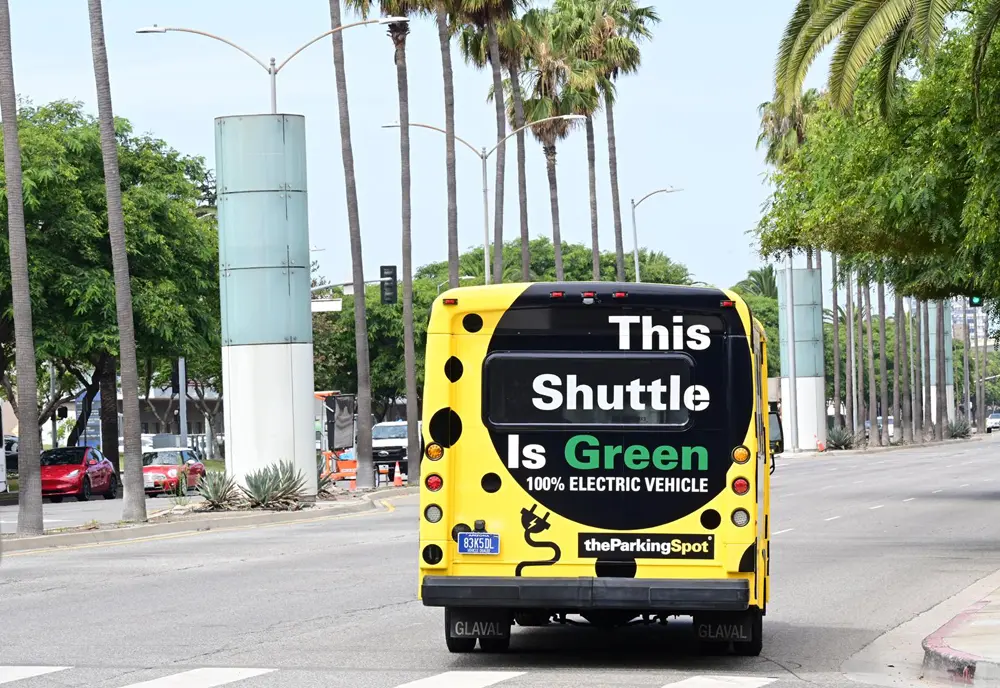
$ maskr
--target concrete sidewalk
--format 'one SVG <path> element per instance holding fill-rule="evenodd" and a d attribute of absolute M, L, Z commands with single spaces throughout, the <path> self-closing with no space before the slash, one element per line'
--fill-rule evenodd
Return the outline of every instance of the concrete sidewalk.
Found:
<path fill-rule="evenodd" d="M 780 459 L 803 459 L 832 456 L 853 456 L 873 454 L 896 451 L 907 449 L 916 449 L 940 447 L 972 442 L 988 440 L 991 436 L 974 434 L 967 438 L 954 438 L 941 441 L 933 440 L 921 443 L 901 444 L 893 444 L 889 446 L 874 446 L 843 450 L 826 449 L 822 452 L 815 450 L 800 450 L 793 453 L 788 451 L 776 456 Z"/>
<path fill-rule="evenodd" d="M 923 640 L 924 656 L 924 669 L 932 675 L 949 678 L 950 682 L 967 685 L 1000 687 L 1000 587 L 980 600 Z"/>

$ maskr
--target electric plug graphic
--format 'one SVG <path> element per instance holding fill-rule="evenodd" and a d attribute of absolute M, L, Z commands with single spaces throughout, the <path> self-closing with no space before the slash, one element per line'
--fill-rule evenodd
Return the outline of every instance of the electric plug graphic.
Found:
<path fill-rule="evenodd" d="M 536 534 L 540 533 L 552 527 L 548 520 L 551 512 L 547 512 L 543 518 L 534 513 L 538 505 L 534 504 L 530 510 L 522 508 L 521 513 L 521 518 L 522 526 L 527 533 Z"/>

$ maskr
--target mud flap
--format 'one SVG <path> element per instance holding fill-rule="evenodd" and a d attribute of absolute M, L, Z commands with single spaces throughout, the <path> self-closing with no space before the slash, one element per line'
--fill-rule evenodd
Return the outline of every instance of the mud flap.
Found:
<path fill-rule="evenodd" d="M 509 610 L 476 608 L 449 608 L 447 612 L 447 632 L 451 638 L 477 639 L 510 638 L 512 620 L 512 616 Z"/>
<path fill-rule="evenodd" d="M 709 643 L 744 643 L 753 641 L 754 629 L 754 612 L 748 611 L 721 614 L 717 613 L 695 614 L 694 619 L 694 632 L 699 641 Z"/>

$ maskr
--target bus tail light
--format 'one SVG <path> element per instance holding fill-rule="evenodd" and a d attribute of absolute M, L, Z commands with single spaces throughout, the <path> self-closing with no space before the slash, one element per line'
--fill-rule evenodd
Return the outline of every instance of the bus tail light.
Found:
<path fill-rule="evenodd" d="M 443 485 L 443 480 L 440 476 L 432 474 L 426 478 L 425 483 L 427 489 L 433 492 L 439 491 Z"/>
<path fill-rule="evenodd" d="M 741 445 L 732 450 L 732 460 L 739 464 L 746 464 L 750 457 L 750 453 L 747 447 Z"/>
<path fill-rule="evenodd" d="M 438 460 L 443 457 L 444 449 L 440 444 L 432 443 L 426 447 L 425 452 L 426 457 L 431 460 Z"/>
<path fill-rule="evenodd" d="M 741 477 L 733 481 L 732 486 L 733 491 L 738 495 L 744 495 L 748 492 L 750 487 L 749 483 L 747 479 Z"/>
<path fill-rule="evenodd" d="M 431 523 L 438 523 L 442 518 L 443 514 L 442 509 L 438 505 L 432 504 L 427 507 L 424 512 L 424 515 L 427 521 Z"/>
<path fill-rule="evenodd" d="M 738 527 L 745 527 L 750 521 L 750 514 L 744 509 L 738 509 L 733 511 L 731 518 L 734 525 Z"/>

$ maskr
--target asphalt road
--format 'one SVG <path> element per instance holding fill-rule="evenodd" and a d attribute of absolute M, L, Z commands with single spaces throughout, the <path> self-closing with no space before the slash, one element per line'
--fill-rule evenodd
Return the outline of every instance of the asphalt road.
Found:
<path fill-rule="evenodd" d="M 684 688 L 854 686 L 845 666 L 868 671 L 875 685 L 918 652 L 922 628 L 903 649 L 883 643 L 895 628 L 1000 568 L 1000 519 L 996 518 L 1000 487 L 993 440 L 855 456 L 780 460 L 774 479 L 773 601 L 766 616 L 764 653 L 758 658 L 692 656 L 688 627 L 630 628 L 610 635 L 588 628 L 515 629 L 510 655 L 450 655 L 444 647 L 442 614 L 415 601 L 416 497 L 399 499 L 393 512 L 365 513 L 301 524 L 197 534 L 44 553 L 13 553 L 0 560 L 0 685 L 16 688 L 85 687 L 205 688 L 209 686 L 325 688 L 513 688 L 627 686 Z"/>
<path fill-rule="evenodd" d="M 52 503 L 45 499 L 43 505 L 43 523 L 46 530 L 84 525 L 95 520 L 102 523 L 108 523 L 120 520 L 122 512 L 122 499 L 107 500 L 102 496 L 98 495 L 85 502 L 78 501 L 73 497 L 68 497 L 59 503 Z M 0 506 L 0 533 L 15 533 L 17 529 L 18 504 Z M 147 514 L 173 507 L 173 503 L 170 497 L 147 498 L 146 503 Z M 190 493 L 187 497 L 188 502 L 202 499 L 198 493 Z"/>

